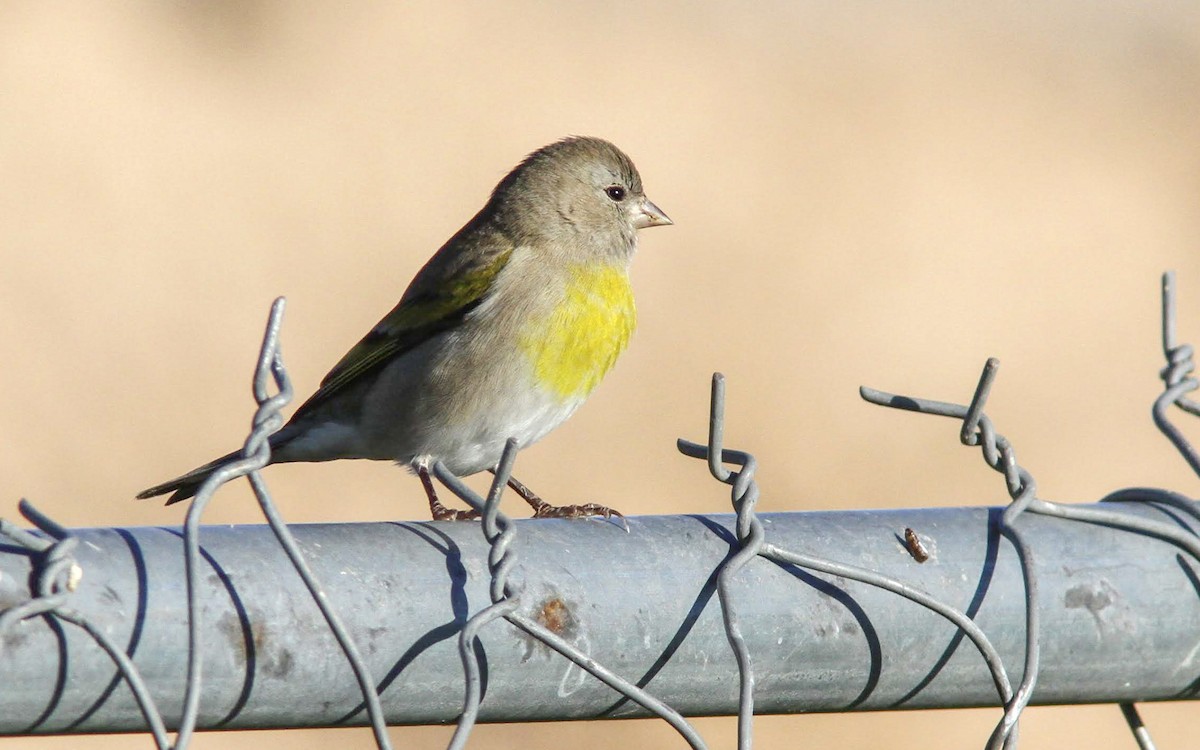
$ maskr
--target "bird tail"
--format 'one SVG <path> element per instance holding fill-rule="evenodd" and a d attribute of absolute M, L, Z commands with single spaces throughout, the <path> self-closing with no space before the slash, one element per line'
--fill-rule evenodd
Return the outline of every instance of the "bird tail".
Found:
<path fill-rule="evenodd" d="M 136 499 L 147 499 L 172 493 L 165 504 L 170 505 L 193 497 L 205 481 L 216 471 L 232 461 L 239 459 L 243 456 L 243 450 L 236 450 L 207 463 L 180 476 L 144 490 L 136 495 Z M 294 460 L 279 455 L 278 450 L 300 433 L 289 424 L 278 432 L 272 434 L 268 440 L 272 452 L 268 464 Z"/>
<path fill-rule="evenodd" d="M 149 488 L 137 494 L 136 499 L 147 499 L 167 494 L 172 493 L 166 502 L 166 506 L 185 500 L 194 496 L 204 481 L 217 470 L 231 461 L 241 457 L 242 452 L 238 450 L 227 454 L 176 478 Z"/>

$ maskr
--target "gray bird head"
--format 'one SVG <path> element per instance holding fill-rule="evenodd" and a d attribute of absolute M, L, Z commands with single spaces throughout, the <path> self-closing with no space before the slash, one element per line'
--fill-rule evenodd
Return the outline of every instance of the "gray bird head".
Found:
<path fill-rule="evenodd" d="M 538 245 L 546 243 L 575 252 L 630 255 L 636 246 L 636 231 L 641 228 L 673 224 L 667 215 L 645 196 L 638 171 L 628 156 L 611 143 L 598 138 L 577 136 L 564 139 L 539 149 L 527 157 L 496 186 L 491 202 L 499 220 L 521 240 Z"/>

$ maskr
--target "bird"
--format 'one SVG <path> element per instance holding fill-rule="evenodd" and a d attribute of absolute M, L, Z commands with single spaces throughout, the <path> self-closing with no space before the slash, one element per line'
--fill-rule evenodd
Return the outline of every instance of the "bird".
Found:
<path fill-rule="evenodd" d="M 333 366 L 314 393 L 270 439 L 271 463 L 312 462 L 354 458 L 393 461 L 420 477 L 434 521 L 478 518 L 476 511 L 449 509 L 440 502 L 430 474 L 437 461 L 458 477 L 495 469 L 510 437 L 520 449 L 532 445 L 567 420 L 588 397 L 627 346 L 637 321 L 629 270 L 641 229 L 675 223 L 646 194 L 633 161 L 610 141 L 588 136 L 569 136 L 530 153 L 496 185 L 482 209 L 442 245 L 414 277 L 394 308 Z M 234 451 L 178 477 L 138 493 L 139 500 L 170 494 L 167 505 L 193 497 L 210 474 L 242 454 Z M 621 516 L 618 511 L 593 503 L 559 506 L 547 503 L 511 476 L 507 484 L 533 508 L 535 517 Z"/>

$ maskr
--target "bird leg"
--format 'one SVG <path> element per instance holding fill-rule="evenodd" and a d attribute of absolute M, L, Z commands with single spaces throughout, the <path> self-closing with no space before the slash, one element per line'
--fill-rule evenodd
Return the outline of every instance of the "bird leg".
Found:
<path fill-rule="evenodd" d="M 510 476 L 507 482 L 508 486 L 512 489 L 534 509 L 534 518 L 578 518 L 592 516 L 601 516 L 608 520 L 614 516 L 619 517 L 626 526 L 623 514 L 613 509 L 594 503 L 576 505 L 554 506 L 544 501 L 525 485 L 515 478 Z"/>
<path fill-rule="evenodd" d="M 417 472 L 427 495 L 433 520 L 438 521 L 452 521 L 475 520 L 480 519 L 480 514 L 474 510 L 453 510 L 446 507 L 439 501 L 433 482 L 426 467 L 418 465 Z"/>

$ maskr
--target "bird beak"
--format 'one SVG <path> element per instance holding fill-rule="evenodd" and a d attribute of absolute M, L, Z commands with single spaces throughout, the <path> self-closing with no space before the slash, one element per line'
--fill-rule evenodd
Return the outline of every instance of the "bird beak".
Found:
<path fill-rule="evenodd" d="M 635 211 L 633 224 L 638 229 L 656 226 L 669 225 L 674 223 L 663 211 L 647 198 L 643 198 Z"/>

